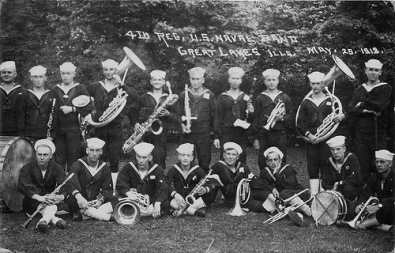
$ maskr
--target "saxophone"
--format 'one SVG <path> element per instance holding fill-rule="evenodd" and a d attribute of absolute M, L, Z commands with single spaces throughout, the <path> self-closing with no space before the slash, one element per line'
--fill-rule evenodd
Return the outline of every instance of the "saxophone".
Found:
<path fill-rule="evenodd" d="M 141 131 L 135 131 L 125 142 L 122 148 L 123 152 L 126 153 L 130 152 L 136 144 L 138 144 L 142 139 L 145 133 L 150 132 L 151 132 L 156 135 L 158 135 L 162 132 L 163 128 L 162 127 L 162 122 L 157 118 L 159 118 L 159 114 L 168 106 L 170 106 L 177 102 L 178 98 L 178 95 L 172 93 L 171 86 L 170 88 L 170 84 L 167 80 L 166 85 L 169 90 L 169 94 L 165 101 L 159 106 L 156 109 L 142 125 L 143 130 Z M 159 124 L 159 128 L 157 131 L 153 131 L 152 126 L 155 122 Z"/>
<path fill-rule="evenodd" d="M 196 200 L 195 196 L 197 193 L 199 188 L 203 186 L 206 182 L 212 171 L 210 169 L 210 172 L 202 179 L 200 181 L 193 189 L 185 198 L 185 201 L 181 204 L 179 208 L 173 212 L 173 216 L 179 217 L 180 216 L 184 214 L 185 212 L 189 207 L 189 206 L 193 205 Z"/>

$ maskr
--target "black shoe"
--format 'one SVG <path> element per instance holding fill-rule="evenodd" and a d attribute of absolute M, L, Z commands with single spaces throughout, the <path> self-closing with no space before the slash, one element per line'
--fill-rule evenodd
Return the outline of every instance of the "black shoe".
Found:
<path fill-rule="evenodd" d="M 394 235 L 395 225 L 393 225 L 389 228 L 389 232 L 393 235 Z"/>
<path fill-rule="evenodd" d="M 66 229 L 67 227 L 66 221 L 62 220 L 60 220 L 56 222 L 56 227 L 60 229 Z"/>
<path fill-rule="evenodd" d="M 302 217 L 300 217 L 298 213 L 294 211 L 289 211 L 288 214 L 289 218 L 290 216 L 291 221 L 292 221 L 298 226 L 303 227 L 307 227 L 308 225 L 307 221 L 304 220 L 302 215 Z"/>
<path fill-rule="evenodd" d="M 82 216 L 80 212 L 76 212 L 78 213 L 73 213 L 72 221 L 82 221 Z"/>
<path fill-rule="evenodd" d="M 43 221 L 39 221 L 37 225 L 38 230 L 43 233 L 45 233 L 47 231 L 48 227 L 48 223 L 46 221 L 42 220 Z"/>
<path fill-rule="evenodd" d="M 197 210 L 194 212 L 194 215 L 201 217 L 205 217 L 206 215 L 205 214 L 205 210 L 201 209 Z"/>

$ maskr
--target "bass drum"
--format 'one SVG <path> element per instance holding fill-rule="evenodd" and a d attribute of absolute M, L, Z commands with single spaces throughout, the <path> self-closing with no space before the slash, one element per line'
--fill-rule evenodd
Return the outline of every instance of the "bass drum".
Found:
<path fill-rule="evenodd" d="M 26 164 L 34 160 L 35 160 L 33 143 L 28 138 L 8 136 L 0 136 L 0 151 L 1 155 L 0 160 L 0 196 L 1 208 L 3 212 L 11 210 L 12 211 L 17 212 L 22 210 L 22 202 L 24 197 L 17 189 L 17 185 L 21 168 Z"/>
<path fill-rule="evenodd" d="M 336 191 L 322 191 L 315 195 L 311 206 L 313 219 L 315 220 L 316 224 L 325 225 L 330 225 L 334 224 L 338 220 L 344 220 L 348 210 L 347 203 L 345 199 L 341 193 Z"/>

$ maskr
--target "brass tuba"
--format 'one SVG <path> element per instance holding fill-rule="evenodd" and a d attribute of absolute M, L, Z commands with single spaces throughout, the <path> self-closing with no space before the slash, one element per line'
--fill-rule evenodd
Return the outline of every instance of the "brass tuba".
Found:
<path fill-rule="evenodd" d="M 141 212 L 139 207 L 137 203 L 136 202 L 129 199 L 122 199 L 115 207 L 113 213 L 114 218 L 117 222 L 118 223 L 124 225 L 132 225 L 136 224 L 139 220 L 141 216 Z"/>
<path fill-rule="evenodd" d="M 118 93 L 116 97 L 110 102 L 109 106 L 103 113 L 98 122 L 93 121 L 91 114 L 87 115 L 84 120 L 88 124 L 96 128 L 105 126 L 115 119 L 122 111 L 126 105 L 127 101 L 128 94 L 124 91 L 120 89 L 124 84 L 125 79 L 128 71 L 134 64 L 143 70 L 146 70 L 145 66 L 137 56 L 133 52 L 133 51 L 126 47 L 122 48 L 124 49 L 126 55 L 122 61 L 118 66 L 117 75 L 122 76 L 123 74 L 123 78 L 118 88 Z"/>
<path fill-rule="evenodd" d="M 335 81 L 334 81 L 332 93 L 325 87 L 326 92 L 330 95 L 332 102 L 332 112 L 324 119 L 322 123 L 317 129 L 317 131 L 314 137 L 317 141 L 317 143 L 321 142 L 326 139 L 331 135 L 332 135 L 337 128 L 340 122 L 333 122 L 334 117 L 338 115 L 343 113 L 342 105 L 339 99 L 334 95 Z M 338 57 L 332 53 L 332 58 L 335 64 L 341 71 L 341 72 L 345 74 L 352 79 L 356 79 L 354 75 L 347 65 Z M 296 115 L 295 119 L 295 123 L 298 134 L 306 141 L 311 141 L 305 136 L 300 134 L 298 130 L 297 124 L 299 116 L 300 108 L 300 104 L 299 106 Z M 312 94 L 312 91 L 310 91 L 303 100 Z M 328 73 L 324 79 L 327 80 Z M 336 77 L 339 75 L 341 74 L 337 74 Z M 333 68 L 330 72 L 334 70 Z"/>
<path fill-rule="evenodd" d="M 245 178 L 241 179 L 237 187 L 236 194 L 235 204 L 234 207 L 226 214 L 233 216 L 241 216 L 246 215 L 246 211 L 245 211 L 241 208 L 241 204 L 242 206 L 248 202 L 251 195 L 251 190 L 250 183 L 251 179 L 255 176 L 251 173 L 250 173 L 247 178 Z"/>
<path fill-rule="evenodd" d="M 123 152 L 126 153 L 130 152 L 136 144 L 138 144 L 142 139 L 145 133 L 150 132 L 151 132 L 156 135 L 159 135 L 162 131 L 163 130 L 162 123 L 158 118 L 159 118 L 159 114 L 168 106 L 174 105 L 177 101 L 178 100 L 178 96 L 177 94 L 173 94 L 170 85 L 170 84 L 167 80 L 166 84 L 169 90 L 169 94 L 164 102 L 159 106 L 156 109 L 142 125 L 143 129 L 142 131 L 135 131 L 125 142 L 122 148 Z M 159 125 L 158 130 L 154 131 L 152 126 L 155 124 Z"/>

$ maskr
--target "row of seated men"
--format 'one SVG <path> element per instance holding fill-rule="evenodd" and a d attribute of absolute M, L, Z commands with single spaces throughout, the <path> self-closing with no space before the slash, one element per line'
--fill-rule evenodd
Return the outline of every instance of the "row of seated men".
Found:
<path fill-rule="evenodd" d="M 36 156 L 37 160 L 26 165 L 21 170 L 17 188 L 25 197 L 23 201 L 23 210 L 31 215 L 42 202 L 46 205 L 41 211 L 42 217 L 37 224 L 38 231 L 46 232 L 50 224 L 62 229 L 67 227 L 66 222 L 56 216 L 57 206 L 62 201 L 67 202 L 70 211 L 73 215 L 73 220 L 81 220 L 89 218 L 107 221 L 113 220 L 113 210 L 122 197 L 141 203 L 142 196 L 148 196 L 143 202 L 147 205 L 140 205 L 142 216 L 151 216 L 156 219 L 170 212 L 177 216 L 186 214 L 204 217 L 207 208 L 215 201 L 218 189 L 222 192 L 226 206 L 233 207 L 238 196 L 237 188 L 241 180 L 248 178 L 251 189 L 251 197 L 240 205 L 248 211 L 274 213 L 276 209 L 276 198 L 286 199 L 301 193 L 292 199 L 289 204 L 299 206 L 298 210 L 287 210 L 291 213 L 299 211 L 309 218 L 313 215 L 309 205 L 310 195 L 298 181 L 295 169 L 290 165 L 282 165 L 283 154 L 277 147 L 271 147 L 263 152 L 267 165 L 258 176 L 253 175 L 247 164 L 238 161 L 243 149 L 235 142 L 225 142 L 221 160 L 213 164 L 208 175 L 194 161 L 194 148 L 192 144 L 181 144 L 177 149 L 179 162 L 171 167 L 166 174 L 164 168 L 154 163 L 152 153 L 154 145 L 143 142 L 134 147 L 137 159 L 126 164 L 121 170 L 115 186 L 117 194 L 114 196 L 110 167 L 100 159 L 105 142 L 97 138 L 87 139 L 86 157 L 81 158 L 70 167 L 69 175 L 73 175 L 68 183 L 58 193 L 53 190 L 65 180 L 66 175 L 62 167 L 51 159 L 57 148 L 50 140 L 42 139 L 35 143 Z M 357 222 L 354 228 L 359 229 L 373 227 L 393 232 L 394 216 L 394 172 L 392 166 L 393 154 L 386 150 L 376 151 L 376 164 L 378 173 L 371 176 L 367 184 L 357 198 L 352 213 L 357 213 L 364 207 L 364 203 L 371 196 L 377 196 L 382 205 L 369 205 L 366 209 L 370 216 L 364 220 Z M 350 175 L 346 180 L 334 183 L 328 188 L 346 193 L 355 191 L 352 182 L 361 178 L 358 168 L 351 168 L 354 155 L 345 151 L 344 137 L 338 136 L 329 140 L 327 144 L 331 147 L 332 153 L 330 163 L 342 156 L 346 160 L 351 159 L 347 171 Z M 303 215 L 290 215 L 298 225 L 303 225 Z M 187 195 L 193 196 L 193 201 L 186 204 Z M 328 187 L 329 180 L 323 179 L 323 186 Z"/>
<path fill-rule="evenodd" d="M 140 96 L 133 87 L 123 84 L 118 73 L 118 63 L 112 60 L 102 62 L 104 79 L 87 86 L 75 83 L 76 66 L 69 62 L 60 65 L 61 83 L 56 85 L 49 91 L 45 89 L 46 69 L 41 66 L 33 67 L 30 71 L 33 88 L 26 91 L 15 82 L 16 72 L 15 62 L 5 62 L 0 65 L 1 83 L 0 110 L 2 121 L 0 135 L 26 136 L 34 141 L 47 137 L 53 140 L 57 149 L 55 156 L 56 162 L 63 166 L 70 166 L 83 155 L 79 115 L 90 117 L 97 122 L 121 90 L 128 94 L 127 103 L 123 113 L 104 126 L 94 128 L 92 135 L 107 142 L 101 159 L 109 162 L 114 185 L 116 181 L 123 140 L 122 115 L 127 115 L 135 132 L 147 131 L 144 122 L 165 102 L 168 95 L 165 91 L 166 71 L 155 70 L 150 73 L 151 90 Z M 243 148 L 239 160 L 246 163 L 248 138 L 248 131 L 252 130 L 254 138 L 254 148 L 259 150 L 259 165 L 262 169 L 265 165 L 263 151 L 272 146 L 278 147 L 284 155 L 283 162 L 286 162 L 287 130 L 294 125 L 294 112 L 291 98 L 279 89 L 280 71 L 275 69 L 268 69 L 262 72 L 266 89 L 251 102 L 251 96 L 240 90 L 240 86 L 243 81 L 244 70 L 237 67 L 229 68 L 229 89 L 215 98 L 214 94 L 204 86 L 206 70 L 198 66 L 188 71 L 190 84 L 180 95 L 177 104 L 163 108 L 157 113 L 157 117 L 162 121 L 164 129 L 159 135 L 148 132 L 144 134 L 143 140 L 154 145 L 153 156 L 154 162 L 164 168 L 167 154 L 166 137 L 168 124 L 172 119 L 181 126 L 182 132 L 180 143 L 193 143 L 200 167 L 207 173 L 211 162 L 211 148 L 212 143 L 210 133 L 214 132 L 214 146 L 223 152 L 223 144 L 227 142 L 235 142 Z M 355 134 L 356 153 L 361 169 L 362 179 L 365 184 L 374 170 L 374 150 L 386 149 L 386 129 L 388 122 L 388 113 L 386 109 L 389 104 L 392 89 L 390 85 L 379 80 L 384 65 L 376 59 L 370 59 L 365 65 L 365 71 L 368 81 L 354 90 L 353 96 L 348 106 L 348 113 L 341 112 L 333 116 L 331 120 L 335 125 L 349 116 L 355 124 Z M 319 142 L 316 136 L 318 129 L 326 118 L 333 113 L 333 96 L 326 92 L 326 86 L 342 73 L 338 67 L 333 67 L 328 74 L 314 72 L 308 75 L 311 92 L 301 103 L 297 129 L 306 140 L 306 157 L 311 191 L 318 192 L 320 170 L 325 164 L 330 152 L 324 141 Z M 82 104 L 72 102 L 81 95 L 86 95 L 93 98 L 94 103 Z M 191 121 L 182 120 L 189 108 Z M 53 110 L 53 120 L 48 120 Z"/>

